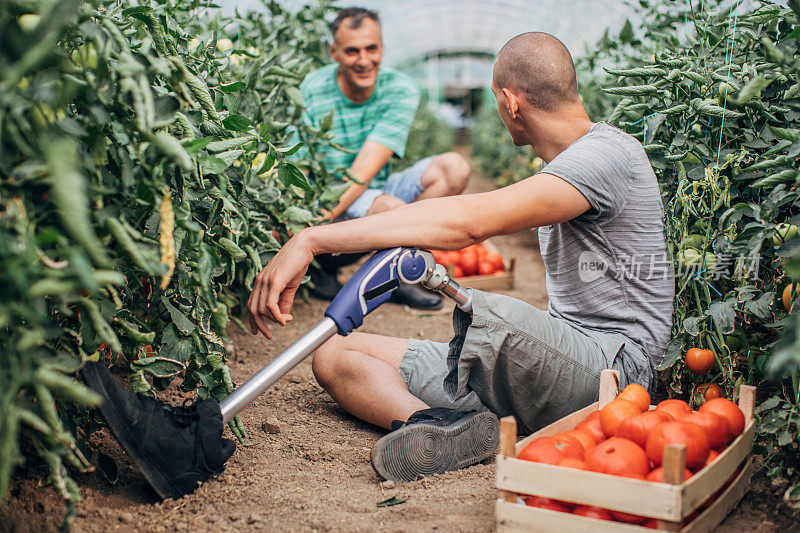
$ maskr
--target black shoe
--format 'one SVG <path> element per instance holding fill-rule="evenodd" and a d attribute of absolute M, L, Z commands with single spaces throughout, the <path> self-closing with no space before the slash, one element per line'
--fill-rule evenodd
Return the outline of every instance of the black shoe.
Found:
<path fill-rule="evenodd" d="M 337 280 L 337 270 L 328 270 L 311 267 L 308 271 L 313 285 L 311 292 L 314 297 L 328 301 L 332 301 L 342 288 L 342 284 Z"/>
<path fill-rule="evenodd" d="M 443 308 L 443 301 L 440 296 L 425 289 L 417 285 L 412 285 L 401 283 L 399 287 L 395 289 L 390 298 L 391 302 L 407 305 L 412 308 L 426 310 L 437 310 Z"/>
<path fill-rule="evenodd" d="M 134 394 L 126 389 L 113 377 L 103 362 L 87 363 L 82 372 L 86 384 L 104 399 L 100 408 L 104 418 L 118 441 L 151 485 L 162 498 L 177 499 L 194 491 L 200 483 L 222 472 L 225 463 L 235 450 L 235 441 L 222 438 L 222 416 L 218 402 L 213 399 L 204 400 L 189 407 L 175 407 L 140 394 Z"/>
<path fill-rule="evenodd" d="M 405 423 L 393 422 L 393 431 L 380 439 L 372 449 L 371 459 L 374 470 L 385 479 L 395 481 L 412 481 L 421 476 L 441 473 L 466 467 L 480 462 L 493 454 L 499 443 L 499 420 L 493 413 L 472 411 L 464 412 L 446 408 L 433 408 L 415 412 Z"/>

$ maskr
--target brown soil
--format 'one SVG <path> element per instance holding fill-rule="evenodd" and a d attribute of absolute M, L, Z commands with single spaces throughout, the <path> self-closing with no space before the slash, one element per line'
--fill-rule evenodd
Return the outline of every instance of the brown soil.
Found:
<path fill-rule="evenodd" d="M 193 494 L 178 501 L 161 502 L 111 438 L 101 433 L 98 437 L 99 447 L 118 461 L 119 482 L 111 486 L 99 472 L 78 476 L 82 496 L 74 531 L 218 531 L 235 530 L 280 531 L 488 531 L 493 528 L 494 468 L 491 460 L 470 468 L 405 484 L 382 483 L 369 464 L 370 447 L 384 432 L 349 416 L 315 382 L 309 361 L 303 362 L 241 415 L 249 436 L 249 446 L 240 446 L 222 475 L 204 484 Z M 45 471 L 32 468 L 18 475 L 0 512 L 0 531 L 55 531 L 63 516 L 63 506 L 51 488 L 42 488 Z M 296 305 L 294 322 L 269 341 L 238 331 L 231 331 L 235 350 L 231 363 L 232 378 L 240 384 L 323 317 L 324 303 L 315 301 Z M 724 532 L 798 530 L 796 517 L 777 502 L 780 487 L 759 482 L 719 530 Z M 362 331 L 396 336 L 450 340 L 452 303 L 439 313 L 421 313 L 388 303 L 368 317 Z M 546 305 L 544 271 L 534 232 L 491 239 L 505 257 L 516 257 L 516 288 L 508 293 L 543 309 Z M 375 504 L 394 495 L 405 499 L 404 504 L 379 509 Z M 270 417 L 277 417 L 279 433 L 266 433 L 261 425 Z M 473 180 L 472 191 L 490 188 L 489 182 Z"/>

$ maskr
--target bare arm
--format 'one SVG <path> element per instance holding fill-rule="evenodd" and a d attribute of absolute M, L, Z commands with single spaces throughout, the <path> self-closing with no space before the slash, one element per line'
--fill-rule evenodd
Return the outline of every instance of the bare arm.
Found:
<path fill-rule="evenodd" d="M 344 213 L 347 209 L 368 187 L 369 182 L 373 179 L 377 172 L 387 164 L 393 153 L 392 150 L 374 141 L 367 140 L 362 146 L 353 163 L 350 168 L 350 172 L 364 184 L 353 183 L 340 198 L 338 203 L 331 212 L 330 218 L 335 219 Z"/>
<path fill-rule="evenodd" d="M 566 181 L 546 173 L 539 173 L 534 176 L 504 188 L 484 193 L 431 199 L 413 203 L 401 208 L 363 218 L 304 230 L 289 241 L 258 276 L 248 304 L 251 315 L 251 328 L 254 334 L 258 330 L 271 337 L 264 318 L 284 325 L 293 318 L 289 313 L 297 289 L 314 255 L 319 253 L 368 251 L 397 246 L 421 247 L 435 249 L 459 249 L 495 235 L 512 233 L 526 229 L 565 222 L 589 210 L 591 206 L 584 196 Z"/>

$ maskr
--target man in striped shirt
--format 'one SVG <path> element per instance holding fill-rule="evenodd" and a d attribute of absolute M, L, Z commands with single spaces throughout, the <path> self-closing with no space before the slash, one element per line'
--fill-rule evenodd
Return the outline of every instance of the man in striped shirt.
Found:
<path fill-rule="evenodd" d="M 419 90 L 404 73 L 380 66 L 383 49 L 378 13 L 360 8 L 347 8 L 340 11 L 331 25 L 333 41 L 330 45 L 330 53 L 335 62 L 308 74 L 300 87 L 305 107 L 303 121 L 315 127 L 332 112 L 334 141 L 353 153 L 331 148 L 325 153 L 325 164 L 330 170 L 347 169 L 362 183 L 354 183 L 347 189 L 331 212 L 325 213 L 325 217 L 336 222 L 388 211 L 418 200 L 459 194 L 465 189 L 470 169 L 462 155 L 453 152 L 423 159 L 405 170 L 390 174 L 388 163 L 392 156 L 403 157 L 409 132 L 419 101 Z M 336 278 L 336 268 L 342 262 L 337 257 L 322 256 L 323 271 L 311 271 L 316 295 L 331 300 L 341 287 Z M 416 286 L 407 286 L 393 297 L 395 301 L 419 308 L 434 309 L 441 307 L 441 298 Z"/>

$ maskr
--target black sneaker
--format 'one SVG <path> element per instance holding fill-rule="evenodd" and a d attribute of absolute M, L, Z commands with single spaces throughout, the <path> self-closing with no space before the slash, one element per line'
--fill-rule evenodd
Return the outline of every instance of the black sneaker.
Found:
<path fill-rule="evenodd" d="M 338 281 L 337 277 L 338 272 L 336 269 L 332 270 L 321 269 L 310 267 L 308 271 L 313 285 L 311 292 L 314 297 L 328 301 L 332 301 L 340 291 L 343 285 Z"/>
<path fill-rule="evenodd" d="M 104 399 L 100 408 L 104 418 L 118 441 L 151 485 L 162 498 L 177 499 L 194 491 L 200 483 L 222 472 L 225 463 L 235 450 L 235 441 L 222 438 L 222 416 L 218 402 L 213 399 L 204 400 L 189 407 L 175 407 L 154 399 L 128 391 L 112 376 L 104 362 L 87 363 L 82 372 L 86 384 Z"/>
<path fill-rule="evenodd" d="M 437 310 L 443 308 L 443 301 L 440 296 L 425 289 L 418 285 L 414 284 L 413 285 L 401 283 L 399 287 L 395 289 L 390 298 L 391 302 L 408 305 L 411 308 L 423 310 Z"/>
<path fill-rule="evenodd" d="M 446 408 L 433 408 L 415 412 L 405 423 L 395 421 L 392 432 L 381 438 L 372 449 L 371 462 L 376 473 L 385 479 L 395 481 L 412 481 L 421 476 L 441 473 L 466 467 L 480 462 L 493 454 L 499 443 L 499 420 L 493 413 L 472 411 L 464 412 Z"/>

